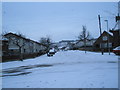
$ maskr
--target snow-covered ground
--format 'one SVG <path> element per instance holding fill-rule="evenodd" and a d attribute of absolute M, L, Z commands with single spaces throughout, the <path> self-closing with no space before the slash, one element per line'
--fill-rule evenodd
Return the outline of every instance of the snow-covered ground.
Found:
<path fill-rule="evenodd" d="M 3 77 L 1 77 L 0 78 L 2 78 L 2 87 L 5 88 L 118 88 L 118 56 L 117 56 L 112 53 L 109 56 L 107 52 L 103 55 L 100 54 L 102 53 L 88 52 L 85 55 L 84 51 L 59 51 L 61 52 L 57 52 L 53 57 L 47 57 L 47 55 L 45 55 L 32 59 L 22 61 L 18 61 L 8 62 L 2 64 L 3 72 Z"/>

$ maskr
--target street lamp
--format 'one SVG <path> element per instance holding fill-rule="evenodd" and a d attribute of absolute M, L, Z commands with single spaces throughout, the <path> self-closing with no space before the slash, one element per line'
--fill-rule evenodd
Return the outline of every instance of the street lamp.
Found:
<path fill-rule="evenodd" d="M 108 44 L 107 46 L 109 53 L 110 56 L 110 52 L 109 41 L 109 33 L 108 34 L 107 38 L 108 36 Z M 104 20 L 107 24 L 107 32 L 109 32 L 109 31 L 108 26 L 108 20 Z"/>

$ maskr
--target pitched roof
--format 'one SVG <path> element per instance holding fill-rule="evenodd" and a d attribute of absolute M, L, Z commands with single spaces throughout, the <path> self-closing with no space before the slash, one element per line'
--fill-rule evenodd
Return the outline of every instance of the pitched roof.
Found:
<path fill-rule="evenodd" d="M 13 35 L 15 36 L 23 39 L 29 41 L 36 43 L 40 45 L 47 46 L 43 44 L 36 41 L 34 41 L 30 39 L 26 38 L 21 35 L 18 35 L 10 32 L 10 33 L 5 34 L 4 36 Z"/>
<path fill-rule="evenodd" d="M 97 39 L 94 43 L 95 43 L 99 40 L 100 40 L 101 37 L 105 34 L 109 35 L 109 37 L 113 37 L 114 36 L 109 33 L 110 32 L 104 31 Z"/>
<path fill-rule="evenodd" d="M 119 32 L 120 30 L 120 29 L 115 29 L 117 30 L 108 30 L 112 33 L 115 32 Z"/>

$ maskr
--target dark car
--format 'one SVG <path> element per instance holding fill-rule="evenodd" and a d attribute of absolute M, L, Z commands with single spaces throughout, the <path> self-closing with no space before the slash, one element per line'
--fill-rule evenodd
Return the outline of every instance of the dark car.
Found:
<path fill-rule="evenodd" d="M 113 48 L 113 53 L 117 54 L 115 55 L 120 55 L 120 46 L 116 47 L 114 50 Z"/>

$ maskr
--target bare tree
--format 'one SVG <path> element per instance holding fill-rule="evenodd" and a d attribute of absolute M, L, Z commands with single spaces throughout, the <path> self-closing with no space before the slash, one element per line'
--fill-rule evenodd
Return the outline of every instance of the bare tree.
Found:
<path fill-rule="evenodd" d="M 14 40 L 12 39 L 14 44 L 18 46 L 19 48 L 20 58 L 21 62 L 23 60 L 22 49 L 25 45 L 25 40 L 23 39 L 15 38 Z"/>
<path fill-rule="evenodd" d="M 90 33 L 87 31 L 86 26 L 82 26 L 82 32 L 79 34 L 78 39 L 79 41 L 77 42 L 82 41 L 84 42 L 84 46 L 85 52 L 86 54 L 86 40 L 90 39 Z"/>
<path fill-rule="evenodd" d="M 11 42 L 15 45 L 19 47 L 19 50 L 20 60 L 23 61 L 22 48 L 24 48 L 25 44 L 25 39 L 24 41 L 25 35 L 21 34 L 23 33 L 19 33 L 17 34 L 13 34 L 18 36 L 15 37 L 11 36 L 8 37 L 7 35 L 7 37 L 9 41 L 10 42 Z"/>
<path fill-rule="evenodd" d="M 52 41 L 50 37 L 43 37 L 41 38 L 40 38 L 39 42 L 47 47 L 47 50 L 49 50 L 51 45 Z"/>

